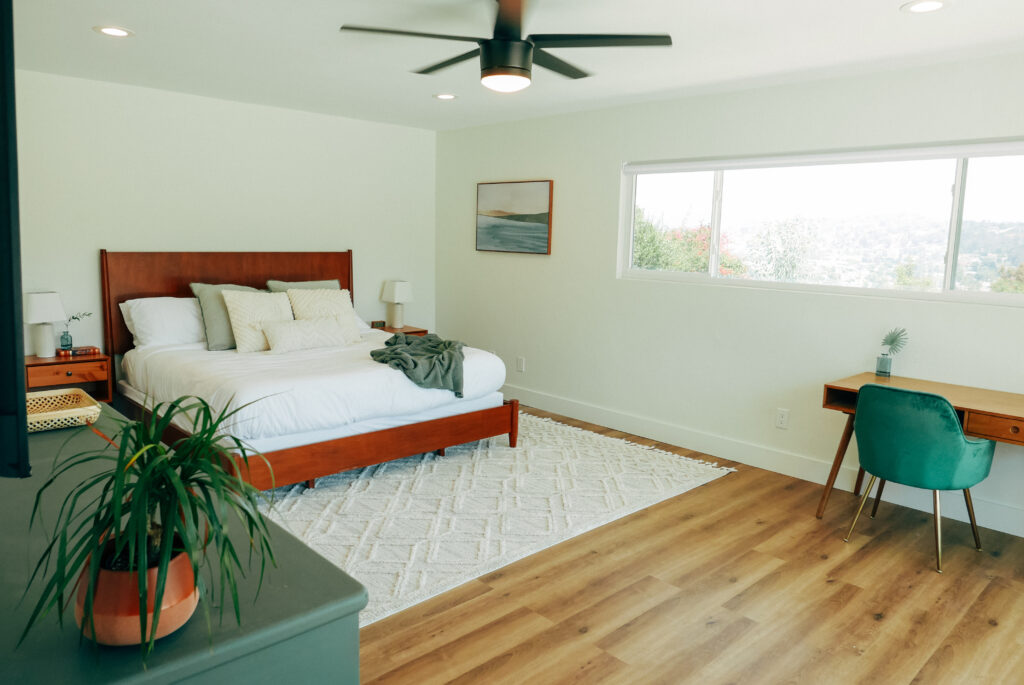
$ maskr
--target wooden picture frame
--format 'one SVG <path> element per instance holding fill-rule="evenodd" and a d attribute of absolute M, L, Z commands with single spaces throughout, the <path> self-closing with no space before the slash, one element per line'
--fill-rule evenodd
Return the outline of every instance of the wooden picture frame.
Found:
<path fill-rule="evenodd" d="M 504 252 L 551 255 L 551 238 L 553 194 L 553 180 L 534 180 L 533 181 L 489 182 L 477 183 L 476 247 L 477 251 Z"/>

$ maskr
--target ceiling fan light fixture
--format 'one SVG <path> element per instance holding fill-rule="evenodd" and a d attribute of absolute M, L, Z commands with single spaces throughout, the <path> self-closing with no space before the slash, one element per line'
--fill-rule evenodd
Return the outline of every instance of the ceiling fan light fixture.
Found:
<path fill-rule="evenodd" d="M 481 84 L 492 91 L 504 93 L 511 93 L 520 91 L 528 87 L 531 83 L 531 76 L 530 71 L 513 67 L 494 67 L 481 71 Z"/>
<path fill-rule="evenodd" d="M 900 9 L 906 12 L 913 13 L 924 13 L 933 12 L 942 9 L 946 4 L 945 0 L 913 0 L 902 5 Z"/>

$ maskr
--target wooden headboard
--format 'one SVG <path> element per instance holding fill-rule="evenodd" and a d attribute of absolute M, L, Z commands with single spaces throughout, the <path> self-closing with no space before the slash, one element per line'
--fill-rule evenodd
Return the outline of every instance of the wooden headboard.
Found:
<path fill-rule="evenodd" d="M 132 348 L 133 341 L 118 307 L 119 303 L 133 298 L 166 296 L 191 297 L 190 282 L 229 283 L 264 289 L 268 279 L 291 281 L 338 279 L 343 289 L 353 290 L 351 251 L 339 252 L 111 252 L 100 250 L 105 351 L 109 354 L 122 354 Z"/>

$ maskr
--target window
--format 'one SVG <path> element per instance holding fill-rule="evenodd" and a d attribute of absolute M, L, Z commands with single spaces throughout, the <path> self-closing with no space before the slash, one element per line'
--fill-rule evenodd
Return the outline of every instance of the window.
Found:
<path fill-rule="evenodd" d="M 939 149 L 742 161 L 626 165 L 625 181 L 633 199 L 623 262 L 629 274 L 656 278 L 701 277 L 718 279 L 934 292 L 949 290 L 1024 292 L 1024 155 L 1006 155 L 1007 147 L 976 146 L 955 151 Z"/>
<path fill-rule="evenodd" d="M 955 287 L 960 290 L 989 291 L 1024 293 L 1024 156 L 970 159 L 966 176 L 965 194 L 956 267 Z"/>

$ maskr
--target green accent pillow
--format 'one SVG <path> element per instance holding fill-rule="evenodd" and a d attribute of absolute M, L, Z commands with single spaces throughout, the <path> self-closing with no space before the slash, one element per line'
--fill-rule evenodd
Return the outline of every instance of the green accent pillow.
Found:
<path fill-rule="evenodd" d="M 275 280 L 267 280 L 267 286 L 270 292 L 285 292 L 290 289 L 332 289 L 336 290 L 341 289 L 340 282 L 337 278 L 330 280 L 311 281 L 297 282 L 287 282 Z"/>
<path fill-rule="evenodd" d="M 225 290 L 259 292 L 258 289 L 246 286 L 230 284 L 219 284 L 191 283 L 190 287 L 193 293 L 199 301 L 206 331 L 207 346 L 209 350 L 227 350 L 234 349 L 236 345 L 226 304 L 221 293 Z"/>

